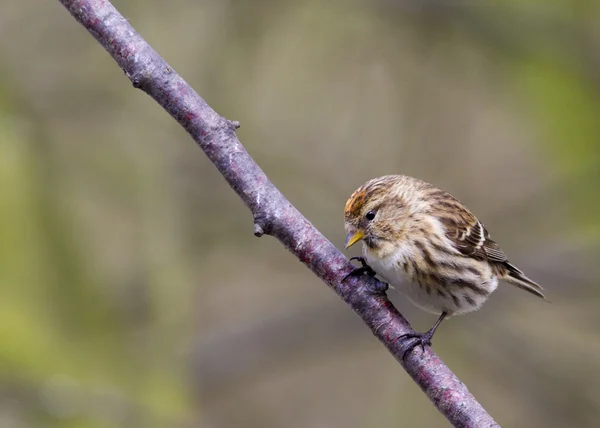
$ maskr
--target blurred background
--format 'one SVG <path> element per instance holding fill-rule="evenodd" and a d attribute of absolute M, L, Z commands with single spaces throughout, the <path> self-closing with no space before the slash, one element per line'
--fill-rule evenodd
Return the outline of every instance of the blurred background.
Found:
<path fill-rule="evenodd" d="M 251 215 L 183 129 L 146 95 L 136 90 L 105 51 L 55 0 L 41 4 L 10 0 L 3 2 L 0 29 L 0 427 L 294 427 L 448 426 L 446 421 L 346 305 L 273 238 L 254 238 Z M 431 182 L 455 195 L 480 217 L 514 263 L 545 287 L 552 306 L 508 285 L 502 285 L 481 311 L 443 323 L 433 347 L 502 426 L 595 427 L 600 423 L 600 263 L 600 5 L 597 1 L 455 2 L 440 0 L 347 0 L 341 1 L 207 0 L 199 1 L 119 0 L 114 4 L 146 40 L 223 116 L 241 122 L 240 140 L 286 197 L 338 247 L 343 247 L 343 206 L 351 192 L 370 177 L 402 172 Z M 436 320 L 392 292 L 392 298 L 417 330 L 426 331 Z"/>

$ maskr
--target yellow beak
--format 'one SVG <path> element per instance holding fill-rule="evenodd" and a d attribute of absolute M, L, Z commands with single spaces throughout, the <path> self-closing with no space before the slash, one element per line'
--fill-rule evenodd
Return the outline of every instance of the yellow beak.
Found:
<path fill-rule="evenodd" d="M 347 249 L 356 243 L 364 238 L 364 232 L 360 230 L 358 230 L 354 232 L 350 232 L 347 236 L 345 243 L 345 249 Z"/>

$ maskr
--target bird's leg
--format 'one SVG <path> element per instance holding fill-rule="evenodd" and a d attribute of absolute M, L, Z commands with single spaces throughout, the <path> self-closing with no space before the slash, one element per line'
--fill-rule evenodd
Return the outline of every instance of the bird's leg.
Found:
<path fill-rule="evenodd" d="M 401 340 L 406 343 L 405 348 L 403 352 L 403 360 L 409 352 L 416 346 L 420 345 L 424 353 L 424 348 L 426 345 L 431 346 L 431 340 L 437 328 L 447 315 L 447 313 L 443 312 L 438 319 L 432 328 L 425 333 L 415 332 L 409 333 L 401 336 L 396 340 Z"/>
<path fill-rule="evenodd" d="M 345 276 L 342 281 L 345 281 L 348 277 L 353 276 L 357 276 L 366 275 L 374 277 L 376 274 L 374 270 L 368 265 L 364 257 L 351 257 L 350 261 L 356 260 L 361 263 L 361 267 L 355 267 L 355 269 Z"/>

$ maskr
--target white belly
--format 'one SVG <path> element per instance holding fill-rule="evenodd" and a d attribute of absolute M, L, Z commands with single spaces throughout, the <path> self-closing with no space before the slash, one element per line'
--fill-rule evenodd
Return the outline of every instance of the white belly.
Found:
<path fill-rule="evenodd" d="M 468 278 L 480 283 L 488 291 L 485 296 L 468 289 L 461 289 L 453 288 L 457 301 L 446 291 L 452 289 L 443 284 L 432 287 L 424 287 L 414 282 L 404 271 L 402 267 L 407 259 L 411 259 L 411 249 L 405 249 L 384 258 L 377 258 L 365 245 L 364 255 L 368 263 L 379 276 L 407 297 L 416 306 L 428 312 L 435 314 L 447 313 L 451 315 L 464 314 L 480 308 L 497 286 L 497 278 L 491 274 L 491 270 L 485 270 L 485 278 Z M 441 293 L 436 292 L 441 289 Z"/>

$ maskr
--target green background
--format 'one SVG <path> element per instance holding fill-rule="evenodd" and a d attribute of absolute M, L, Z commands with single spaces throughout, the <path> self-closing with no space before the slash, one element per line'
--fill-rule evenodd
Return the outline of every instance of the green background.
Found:
<path fill-rule="evenodd" d="M 250 213 L 184 131 L 146 95 L 134 89 L 115 63 L 57 1 L 35 3 L 7 0 L 0 22 L 0 427 L 349 427 L 446 426 L 445 420 L 347 306 L 272 238 L 255 239 Z M 343 246 L 343 206 L 351 192 L 369 178 L 390 173 L 411 174 L 450 191 L 477 214 L 514 263 L 544 286 L 552 306 L 504 283 L 480 312 L 450 319 L 439 330 L 433 347 L 502 426 L 594 427 L 600 419 L 600 263 L 600 3 L 591 1 L 463 2 L 395 0 L 300 1 L 236 0 L 175 1 L 115 1 L 115 5 L 134 27 L 222 116 L 241 122 L 240 140 L 286 197 L 338 247 Z M 435 320 L 392 292 L 392 298 L 417 330 L 427 330 Z"/>

